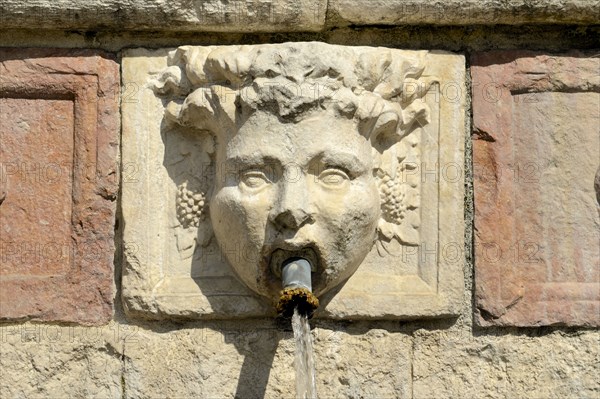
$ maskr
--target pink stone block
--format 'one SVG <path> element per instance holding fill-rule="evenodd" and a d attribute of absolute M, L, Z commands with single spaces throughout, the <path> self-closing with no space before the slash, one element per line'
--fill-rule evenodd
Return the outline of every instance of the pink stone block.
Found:
<path fill-rule="evenodd" d="M 549 55 L 523 51 L 499 51 L 477 54 L 472 58 L 473 110 L 473 151 L 475 207 L 475 270 L 476 320 L 481 325 L 539 326 L 543 325 L 600 326 L 600 187 L 595 181 L 600 165 L 600 59 L 578 52 L 561 55 Z"/>
<path fill-rule="evenodd" d="M 35 49 L 0 49 L 0 320 L 27 320 L 73 322 L 83 324 L 101 324 L 109 321 L 113 311 L 113 267 L 116 197 L 118 189 L 119 91 L 119 66 L 110 55 L 96 51 Z"/>

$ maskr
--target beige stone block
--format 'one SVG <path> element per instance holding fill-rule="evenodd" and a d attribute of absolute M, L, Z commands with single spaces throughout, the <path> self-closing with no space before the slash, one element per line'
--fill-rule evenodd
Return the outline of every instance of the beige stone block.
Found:
<path fill-rule="evenodd" d="M 327 2 L 323 0 L 251 0 L 237 1 L 213 0 L 193 1 L 175 0 L 169 1 L 159 0 L 145 1 L 137 0 L 125 2 L 114 0 L 96 0 L 85 2 L 74 0 L 23 2 L 11 0 L 0 0 L 0 28 L 22 28 L 29 29 L 33 26 L 49 29 L 69 29 L 104 30 L 108 27 L 119 30 L 186 31 L 235 32 L 317 31 L 323 28 L 325 20 Z"/>
<path fill-rule="evenodd" d="M 515 0 L 508 2 L 492 0 L 479 1 L 475 0 L 435 2 L 428 0 L 369 0 L 300 0 L 237 0 L 233 1 L 215 0 L 191 1 L 175 0 L 170 1 L 158 0 L 146 1 L 132 0 L 125 3 L 117 0 L 96 0 L 84 2 L 76 0 L 36 1 L 0 0 L 0 27 L 5 29 L 16 28 L 30 29 L 34 25 L 45 29 L 130 30 L 176 31 L 241 32 L 283 32 L 322 31 L 326 25 L 334 27 L 349 25 L 380 25 L 433 24 L 437 25 L 512 24 L 540 23 L 551 24 L 596 24 L 600 10 L 597 2 L 586 0 L 554 0 L 534 3 L 524 0 Z"/>
<path fill-rule="evenodd" d="M 537 399 L 568 398 L 592 398 L 598 396 L 600 389 L 598 377 L 598 367 L 600 334 L 596 331 L 573 333 L 556 332 L 540 336 L 529 336 L 525 334 L 487 335 L 472 336 L 471 331 L 455 332 L 420 332 L 415 336 L 413 366 L 413 395 L 415 399 L 460 397 L 477 398 L 533 398 Z"/>
<path fill-rule="evenodd" d="M 0 328 L 0 398 L 61 398 L 72 397 L 123 398 L 121 356 L 122 342 L 124 338 L 130 339 L 133 335 L 114 324 L 98 327 L 64 326 L 26 323 L 18 325 L 5 325 Z"/>
<path fill-rule="evenodd" d="M 594 181 L 600 167 L 600 96 L 599 59 L 585 54 L 548 55 L 519 51 L 504 51 L 475 54 L 472 65 L 474 139 L 475 249 L 477 321 L 482 325 L 504 325 L 533 326 L 554 324 L 600 326 L 600 203 Z"/>
<path fill-rule="evenodd" d="M 490 24 L 558 23 L 593 24 L 597 22 L 600 11 L 599 3 L 586 0 L 554 0 L 534 3 L 526 0 L 503 2 L 492 0 L 478 0 L 434 2 L 429 0 L 377 0 L 373 1 L 339 0 L 331 0 L 328 5 L 329 12 L 338 24 L 345 23 L 355 25 L 393 25 L 416 24 L 455 25 Z"/>
<path fill-rule="evenodd" d="M 282 283 L 270 273 L 269 257 L 273 248 L 284 248 L 287 253 L 313 249 L 321 264 L 313 273 L 313 287 L 322 304 L 315 317 L 343 319 L 403 319 L 421 317 L 445 317 L 457 314 L 463 294 L 463 164 L 465 97 L 464 56 L 442 52 L 408 51 L 380 48 L 335 46 L 319 43 L 218 47 L 184 47 L 172 50 L 126 50 L 123 59 L 123 208 L 125 251 L 123 298 L 129 314 L 150 318 L 232 318 L 274 315 L 273 301 Z M 374 165 L 372 173 L 337 155 L 330 157 L 333 162 L 349 165 L 333 168 L 328 164 L 303 167 L 303 152 L 316 152 L 341 149 Z M 261 153 L 279 166 L 263 173 L 245 165 L 243 170 L 222 161 L 234 155 L 243 163 Z M 210 91 L 216 111 L 202 114 L 208 103 L 201 96 Z M 364 118 L 358 129 L 371 129 L 362 136 L 355 135 L 357 118 Z M 223 130 L 214 142 L 207 130 Z M 315 116 L 293 119 L 310 111 Z M 292 197 L 283 194 L 300 186 Z M 279 112 L 283 123 L 270 117 Z M 284 72 L 278 59 L 288 63 Z M 296 157 L 282 160 L 289 151 Z"/>
<path fill-rule="evenodd" d="M 220 398 L 255 397 L 274 398 L 295 397 L 294 341 L 292 332 L 279 329 L 270 321 L 257 323 L 248 321 L 241 325 L 205 324 L 197 328 L 185 328 L 174 331 L 151 331 L 143 329 L 138 331 L 139 342 L 125 345 L 125 385 L 129 397 L 216 397 Z M 320 398 L 351 397 L 409 398 L 411 390 L 410 357 L 410 337 L 401 333 L 394 333 L 381 329 L 366 330 L 354 327 L 337 328 L 316 328 L 312 330 L 314 343 L 317 389 Z"/>

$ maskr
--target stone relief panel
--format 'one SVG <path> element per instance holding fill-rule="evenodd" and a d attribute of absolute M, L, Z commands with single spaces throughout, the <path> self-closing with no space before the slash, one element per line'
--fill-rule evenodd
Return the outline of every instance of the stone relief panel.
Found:
<path fill-rule="evenodd" d="M 448 53 L 329 45 L 321 43 L 288 43 L 276 45 L 185 47 L 153 51 L 142 49 L 126 50 L 123 59 L 123 197 L 124 240 L 123 297 L 128 313 L 147 318 L 227 318 L 272 316 L 281 285 L 273 265 L 278 256 L 301 256 L 312 260 L 313 291 L 322 301 L 315 317 L 342 318 L 408 318 L 456 315 L 463 290 L 463 164 L 465 97 L 464 57 Z"/>
<path fill-rule="evenodd" d="M 28 320 L 72 322 L 83 324 L 102 324 L 111 320 L 113 309 L 113 285 L 114 225 L 118 187 L 119 81 L 118 66 L 111 55 L 96 51 L 18 48 L 0 50 L 0 321 Z"/>
<path fill-rule="evenodd" d="M 600 136 L 598 130 L 600 119 L 600 61 L 596 55 L 579 52 L 555 55 L 523 51 L 499 51 L 474 54 L 472 65 L 473 101 L 473 156 L 474 160 L 476 321 L 481 325 L 536 326 L 547 325 L 600 326 L 600 207 L 598 173 L 600 162 Z"/>

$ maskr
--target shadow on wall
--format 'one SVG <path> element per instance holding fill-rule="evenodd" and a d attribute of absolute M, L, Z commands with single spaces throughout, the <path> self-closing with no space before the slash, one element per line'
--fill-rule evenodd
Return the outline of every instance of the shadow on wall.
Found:
<path fill-rule="evenodd" d="M 594 188 L 595 188 L 596 196 L 599 205 L 600 207 L 600 165 L 599 167 L 595 177 Z M 599 211 L 600 213 L 600 209 L 599 207 Z"/>

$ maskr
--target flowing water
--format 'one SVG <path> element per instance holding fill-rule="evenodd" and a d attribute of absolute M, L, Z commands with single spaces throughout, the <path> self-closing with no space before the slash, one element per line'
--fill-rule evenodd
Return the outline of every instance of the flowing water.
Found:
<path fill-rule="evenodd" d="M 296 381 L 296 397 L 299 399 L 317 399 L 313 348 L 310 327 L 307 316 L 300 314 L 295 307 L 292 319 L 292 325 L 296 346 L 295 359 Z"/>

